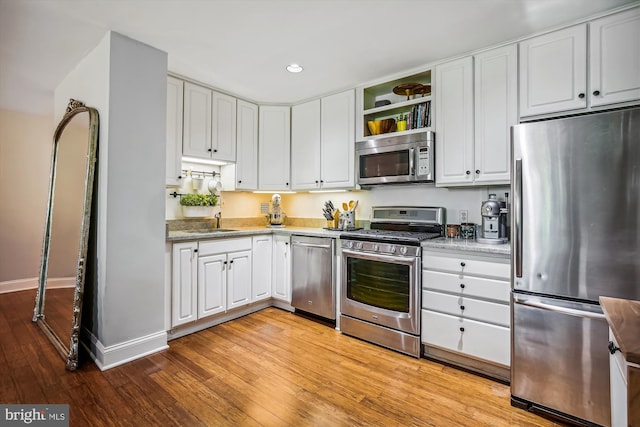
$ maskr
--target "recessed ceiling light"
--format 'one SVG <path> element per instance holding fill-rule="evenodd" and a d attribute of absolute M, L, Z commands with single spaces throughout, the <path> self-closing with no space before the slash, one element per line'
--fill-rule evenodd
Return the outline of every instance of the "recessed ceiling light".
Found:
<path fill-rule="evenodd" d="M 293 73 L 299 73 L 303 71 L 303 67 L 297 64 L 293 63 L 291 64 L 289 64 L 286 68 L 288 72 Z"/>

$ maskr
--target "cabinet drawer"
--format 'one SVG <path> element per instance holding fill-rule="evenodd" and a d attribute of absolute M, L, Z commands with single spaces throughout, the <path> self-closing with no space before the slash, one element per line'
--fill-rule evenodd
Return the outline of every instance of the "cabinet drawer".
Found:
<path fill-rule="evenodd" d="M 497 258 L 495 259 L 489 259 L 473 256 L 467 256 L 443 255 L 432 253 L 423 253 L 422 260 L 424 269 L 443 271 L 457 274 L 461 276 L 476 275 L 508 280 L 510 280 L 510 263 L 508 259 Z"/>
<path fill-rule="evenodd" d="M 510 286 L 509 282 L 498 280 L 466 276 L 427 270 L 422 270 L 422 287 L 425 289 L 451 293 L 455 295 L 476 297 L 508 303 L 510 298 Z"/>
<path fill-rule="evenodd" d="M 242 237 L 244 238 L 224 239 L 220 239 L 204 241 L 199 242 L 198 253 L 199 251 L 199 256 L 204 256 L 212 254 L 227 253 L 253 249 L 252 248 L 252 237 Z"/>
<path fill-rule="evenodd" d="M 421 322 L 422 330 L 421 337 L 423 343 L 488 361 L 508 367 L 510 363 L 510 328 L 492 325 L 459 317 L 422 310 L 422 318 Z"/>
<path fill-rule="evenodd" d="M 422 293 L 422 308 L 462 317 L 509 327 L 510 323 L 510 309 L 508 305 L 479 300 L 465 296 L 458 296 L 423 290 Z"/>

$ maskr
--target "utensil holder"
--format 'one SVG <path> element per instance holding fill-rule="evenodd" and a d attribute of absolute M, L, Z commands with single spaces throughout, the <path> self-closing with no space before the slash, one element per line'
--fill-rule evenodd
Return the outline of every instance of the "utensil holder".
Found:
<path fill-rule="evenodd" d="M 351 228 L 355 228 L 355 212 L 353 211 L 348 211 L 341 213 L 342 219 L 342 227 L 340 227 L 344 230 Z"/>

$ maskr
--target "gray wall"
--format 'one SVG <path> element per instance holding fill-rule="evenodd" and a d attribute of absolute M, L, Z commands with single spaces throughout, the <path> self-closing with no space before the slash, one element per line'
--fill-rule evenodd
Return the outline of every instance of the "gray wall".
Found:
<path fill-rule="evenodd" d="M 57 118 L 61 117 L 69 98 L 75 98 L 98 110 L 100 117 L 97 210 L 97 244 L 96 269 L 93 286 L 93 319 L 91 331 L 102 349 L 137 340 L 164 330 L 164 253 L 165 233 L 164 212 L 165 208 L 164 193 L 167 53 L 110 31 L 99 44 L 67 77 L 55 90 L 55 109 Z"/>

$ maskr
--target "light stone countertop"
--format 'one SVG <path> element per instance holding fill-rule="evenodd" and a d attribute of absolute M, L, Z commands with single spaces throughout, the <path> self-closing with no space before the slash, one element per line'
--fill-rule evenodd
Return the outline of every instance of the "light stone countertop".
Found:
<path fill-rule="evenodd" d="M 279 228 L 269 228 L 265 226 L 247 226 L 243 227 L 222 228 L 222 230 L 233 230 L 231 231 L 217 231 L 213 228 L 211 231 L 191 230 L 169 231 L 166 238 L 167 242 L 173 242 L 208 239 L 218 239 L 244 237 L 249 237 L 254 235 L 273 234 L 286 234 L 291 235 L 295 234 L 318 237 L 325 237 L 338 238 L 343 231 L 328 230 L 321 228 L 297 227 L 290 226 Z"/>
<path fill-rule="evenodd" d="M 317 237 L 324 237 L 339 238 L 342 231 L 327 230 L 322 228 L 288 226 L 281 228 L 270 228 L 263 226 L 245 226 L 241 227 L 233 227 L 228 229 L 224 228 L 221 230 L 233 230 L 231 231 L 199 231 L 187 231 L 183 230 L 177 231 L 169 231 L 166 240 L 169 242 L 176 242 L 209 239 L 219 239 L 243 237 L 249 237 L 254 235 L 275 234 L 279 234 L 292 235 L 296 234 Z M 503 255 L 508 256 L 510 253 L 510 243 L 496 245 L 479 243 L 462 239 L 438 238 L 422 242 L 423 249 L 437 249 Z"/>
<path fill-rule="evenodd" d="M 422 242 L 422 249 L 438 249 L 456 251 L 460 251 L 503 255 L 510 256 L 510 243 L 498 244 L 489 244 L 479 243 L 474 240 L 457 239 L 447 238 L 443 237 Z"/>

